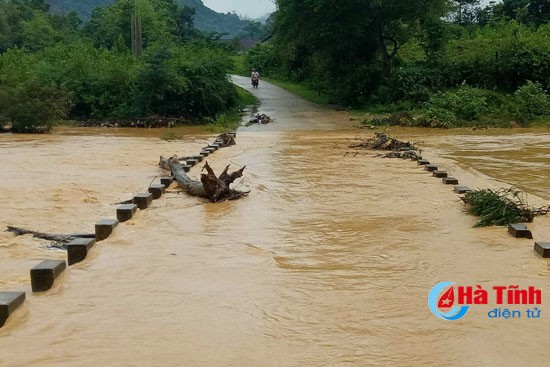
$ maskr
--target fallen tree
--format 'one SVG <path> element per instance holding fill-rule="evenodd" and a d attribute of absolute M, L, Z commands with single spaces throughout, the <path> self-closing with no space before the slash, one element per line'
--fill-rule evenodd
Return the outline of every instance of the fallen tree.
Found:
<path fill-rule="evenodd" d="M 182 189 L 190 195 L 206 198 L 213 202 L 221 202 L 227 200 L 233 200 L 245 196 L 249 193 L 229 188 L 236 179 L 241 177 L 246 166 L 234 172 L 228 173 L 230 165 L 227 165 L 223 172 L 217 177 L 207 161 L 202 169 L 207 171 L 201 174 L 200 181 L 194 180 L 189 177 L 185 171 L 177 156 L 166 158 L 161 155 L 159 165 L 164 170 L 169 170 L 174 178 Z"/>

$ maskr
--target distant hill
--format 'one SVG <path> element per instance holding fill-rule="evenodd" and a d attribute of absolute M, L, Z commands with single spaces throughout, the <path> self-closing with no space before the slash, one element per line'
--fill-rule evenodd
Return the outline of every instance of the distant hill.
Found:
<path fill-rule="evenodd" d="M 228 33 L 224 38 L 233 38 L 240 34 L 249 23 L 249 21 L 240 19 L 237 15 L 228 13 L 226 14 L 219 13 L 205 6 L 201 0 L 175 0 L 176 3 L 182 5 L 195 8 L 196 14 L 194 20 L 195 27 L 201 31 L 210 32 Z"/>
<path fill-rule="evenodd" d="M 228 33 L 224 38 L 233 38 L 241 33 L 249 23 L 249 21 L 240 19 L 236 14 L 225 14 L 219 13 L 205 6 L 201 0 L 174 0 L 177 4 L 194 8 L 196 12 L 194 19 L 194 24 L 197 29 L 206 32 L 211 32 Z M 45 0 L 50 6 L 50 12 L 65 14 L 71 11 L 76 11 L 80 18 L 85 22 L 89 19 L 94 8 L 99 7 L 104 7 L 113 4 L 116 0 Z"/>

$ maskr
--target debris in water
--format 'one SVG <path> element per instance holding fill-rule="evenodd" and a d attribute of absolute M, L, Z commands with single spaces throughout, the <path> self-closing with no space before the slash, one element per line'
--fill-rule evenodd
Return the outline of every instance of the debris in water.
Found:
<path fill-rule="evenodd" d="M 405 142 L 381 132 L 376 132 L 374 136 L 368 139 L 360 141 L 360 143 L 348 145 L 351 148 L 358 148 L 376 150 L 381 150 L 392 151 L 388 153 L 376 155 L 377 157 L 388 158 L 398 158 L 416 160 L 421 159 L 421 152 L 415 144 L 410 142 Z"/>

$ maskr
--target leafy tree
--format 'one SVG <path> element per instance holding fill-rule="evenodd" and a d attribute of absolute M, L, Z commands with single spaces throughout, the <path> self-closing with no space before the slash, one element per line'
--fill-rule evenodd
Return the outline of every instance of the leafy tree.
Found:
<path fill-rule="evenodd" d="M 400 48 L 415 32 L 422 20 L 428 18 L 435 19 L 445 14 L 446 0 L 425 0 L 418 2 L 395 0 L 347 0 L 343 1 L 317 0 L 306 1 L 288 0 L 277 0 L 278 10 L 275 22 L 275 41 L 278 55 L 291 78 L 315 80 L 331 93 L 333 99 L 356 103 L 367 97 L 387 78 L 391 76 Z"/>
<path fill-rule="evenodd" d="M 67 95 L 63 88 L 44 79 L 42 73 L 39 71 L 41 67 L 39 58 L 20 49 L 14 49 L 0 55 L 0 120 L 4 124 L 12 125 L 12 131 L 31 133 L 48 132 L 55 121 L 64 117 L 69 107 Z"/>
<path fill-rule="evenodd" d="M 171 0 L 153 0 L 149 1 L 141 0 L 117 0 L 113 5 L 102 9 L 96 8 L 93 12 L 90 20 L 85 27 L 85 33 L 93 40 L 96 46 L 112 48 L 121 36 L 127 48 L 131 48 L 131 20 L 135 13 L 140 15 L 142 28 L 143 48 L 156 42 L 169 42 L 174 40 L 181 32 L 182 28 L 189 19 L 185 18 L 185 14 L 178 11 L 177 6 L 173 4 Z"/>
<path fill-rule="evenodd" d="M 473 33 L 450 41 L 446 46 L 444 58 L 438 66 L 446 76 L 447 81 L 451 86 L 459 84 L 465 80 L 468 84 L 480 86 L 487 88 L 498 88 L 513 91 L 528 80 L 541 82 L 546 89 L 548 87 L 550 71 L 550 25 L 541 26 L 537 29 L 513 21 L 509 22 L 502 22 L 479 29 Z"/>
<path fill-rule="evenodd" d="M 64 91 L 54 86 L 49 86 L 45 85 L 36 79 L 30 79 L 12 88 L 7 88 L 4 86 L 0 86 L 0 116 L 0 120 L 8 121 L 12 127 L 12 131 L 18 133 L 44 133 L 50 131 L 54 122 L 65 117 L 67 112 L 67 98 Z"/>
<path fill-rule="evenodd" d="M 57 42 L 66 42 L 76 36 L 78 32 L 79 20 L 74 13 L 64 16 L 53 16 L 47 13 L 48 9 L 48 5 L 41 0 L 0 0 L 0 53 L 4 52 L 13 47 L 22 47 L 31 50 L 38 50 Z"/>
<path fill-rule="evenodd" d="M 497 19 L 512 20 L 516 20 L 522 23 L 533 24 L 538 26 L 546 24 L 550 21 L 550 2 L 547 0 L 504 0 L 500 3 L 498 3 L 493 6 L 493 14 Z"/>
<path fill-rule="evenodd" d="M 462 25 L 475 23 L 477 12 L 476 8 L 480 5 L 480 0 L 451 0 L 454 4 L 454 13 L 452 16 L 457 24 Z"/>

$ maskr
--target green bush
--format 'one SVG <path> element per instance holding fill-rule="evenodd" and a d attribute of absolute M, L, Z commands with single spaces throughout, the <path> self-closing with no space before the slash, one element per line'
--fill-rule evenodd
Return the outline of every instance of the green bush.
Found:
<path fill-rule="evenodd" d="M 454 125 L 475 120 L 482 114 L 489 112 L 489 108 L 485 94 L 483 90 L 463 84 L 458 90 L 439 93 L 431 97 L 426 105 L 428 117 L 442 122 L 445 125 Z"/>
<path fill-rule="evenodd" d="M 413 102 L 424 102 L 428 100 L 434 91 L 439 85 L 439 77 L 437 72 L 432 69 L 429 69 L 425 67 L 412 65 L 397 69 L 392 76 L 391 85 L 392 97 L 392 101 L 406 100 Z"/>
<path fill-rule="evenodd" d="M 45 85 L 40 81 L 36 79 L 31 79 L 14 87 L 10 87 L 5 85 L 0 85 L 0 120 L 11 123 L 12 131 L 18 133 L 45 133 L 50 131 L 55 121 L 65 117 L 68 107 L 66 94 L 57 87 Z"/>
<path fill-rule="evenodd" d="M 550 115 L 550 98 L 540 83 L 528 81 L 526 84 L 517 89 L 514 95 L 514 99 L 516 106 L 516 116 L 522 123 L 532 119 L 537 116 Z"/>

